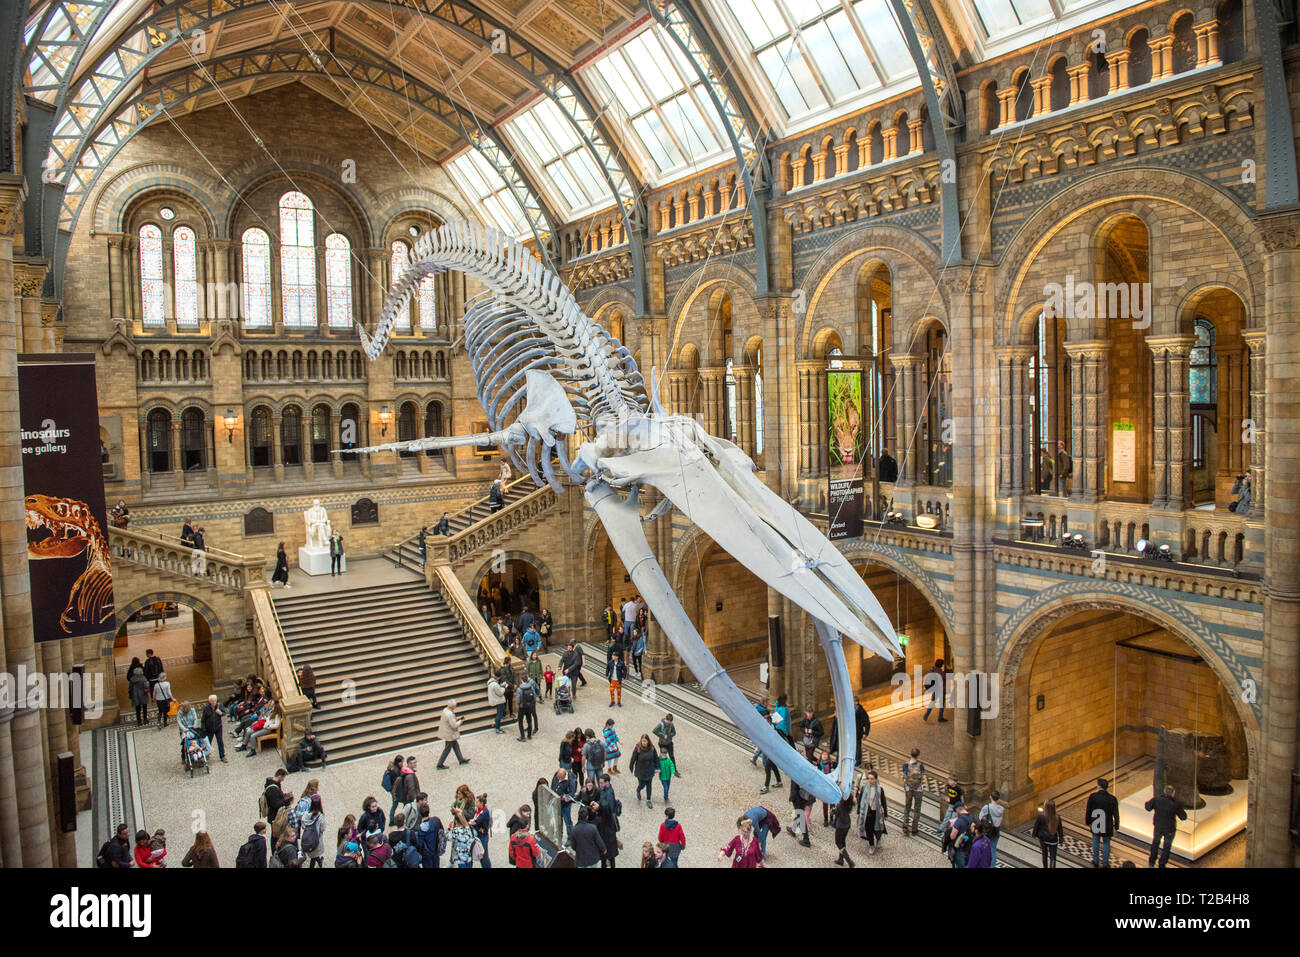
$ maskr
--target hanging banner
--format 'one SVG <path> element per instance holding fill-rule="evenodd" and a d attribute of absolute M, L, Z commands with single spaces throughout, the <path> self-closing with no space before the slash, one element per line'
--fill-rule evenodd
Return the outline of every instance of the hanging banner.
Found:
<path fill-rule="evenodd" d="M 90 354 L 19 355 L 18 368 L 21 440 L 31 599 L 37 642 L 102 633 L 115 628 L 113 590 L 108 546 L 94 359 Z"/>
<path fill-rule="evenodd" d="M 831 541 L 861 537 L 863 524 L 863 498 L 866 475 L 865 456 L 868 418 L 866 406 L 866 383 L 863 360 L 833 355 L 828 361 L 827 381 L 828 397 L 828 496 L 829 528 L 828 537 Z"/>

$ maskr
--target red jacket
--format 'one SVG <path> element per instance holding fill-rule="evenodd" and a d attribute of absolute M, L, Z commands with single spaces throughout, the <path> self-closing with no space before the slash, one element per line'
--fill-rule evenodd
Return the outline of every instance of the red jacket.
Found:
<path fill-rule="evenodd" d="M 520 830 L 510 837 L 508 856 L 511 863 L 517 868 L 533 868 L 538 866 L 542 855 L 535 838 L 531 832 L 524 830 Z"/>
<path fill-rule="evenodd" d="M 680 844 L 683 850 L 687 842 L 684 835 L 684 830 L 678 822 L 665 820 L 661 825 L 658 834 L 658 842 L 666 844 Z M 669 827 L 670 822 L 673 826 Z"/>

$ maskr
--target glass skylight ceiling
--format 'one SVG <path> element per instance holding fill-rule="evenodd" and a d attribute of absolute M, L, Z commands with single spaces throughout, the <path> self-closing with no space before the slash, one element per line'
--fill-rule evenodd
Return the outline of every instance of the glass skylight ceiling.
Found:
<path fill-rule="evenodd" d="M 527 217 L 496 170 L 474 149 L 470 149 L 447 164 L 447 168 L 468 199 L 482 210 L 488 222 L 512 237 L 520 238 L 532 235 Z"/>
<path fill-rule="evenodd" d="M 793 122 L 917 75 L 887 0 L 726 0 L 720 5 L 728 11 L 744 36 L 769 88 Z"/>
<path fill-rule="evenodd" d="M 589 64 L 582 76 L 591 85 L 601 108 L 617 117 L 624 138 L 643 153 L 642 166 L 652 174 L 645 178 L 653 184 L 690 169 L 716 162 L 726 148 L 725 132 L 705 88 L 672 39 L 656 24 Z"/>
<path fill-rule="evenodd" d="M 591 153 L 579 137 L 573 125 L 552 100 L 544 98 L 535 106 L 506 123 L 504 128 L 512 144 L 518 152 L 522 153 L 528 168 L 547 189 L 552 202 L 569 219 L 576 218 L 589 210 L 609 205 L 612 201 L 609 188 Z"/>

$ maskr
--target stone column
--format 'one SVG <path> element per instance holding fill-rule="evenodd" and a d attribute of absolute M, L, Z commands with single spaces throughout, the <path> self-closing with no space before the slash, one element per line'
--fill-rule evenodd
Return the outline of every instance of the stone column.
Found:
<path fill-rule="evenodd" d="M 999 497 L 1018 496 L 1025 493 L 1026 460 L 1025 455 L 1027 430 L 1032 430 L 1032 422 L 1028 415 L 1028 409 L 1025 371 L 1033 356 L 1033 349 L 1029 346 L 997 347 L 999 394 L 999 457 L 997 491 Z"/>
<path fill-rule="evenodd" d="M 1297 762 L 1297 727 L 1300 720 L 1300 567 L 1300 417 L 1296 413 L 1296 382 L 1300 374 L 1300 223 L 1295 216 L 1268 217 L 1262 228 L 1265 258 L 1265 315 L 1262 323 L 1268 330 L 1267 400 L 1269 488 L 1264 515 L 1266 560 L 1259 767 L 1253 772 L 1255 802 L 1246 865 L 1256 867 L 1297 866 L 1297 851 L 1290 839 L 1291 777 Z"/>
<path fill-rule="evenodd" d="M 1069 106 L 1073 107 L 1089 100 L 1088 82 L 1089 64 L 1085 62 L 1067 70 L 1070 80 L 1070 95 Z"/>
<path fill-rule="evenodd" d="M 1173 35 L 1167 35 L 1148 41 L 1152 59 L 1152 82 L 1165 79 L 1172 75 L 1172 55 Z"/>
<path fill-rule="evenodd" d="M 1049 74 L 1032 79 L 1030 83 L 1033 90 L 1033 109 L 1032 116 L 1037 117 L 1043 116 L 1051 112 L 1051 99 L 1050 95 L 1052 78 Z"/>
<path fill-rule="evenodd" d="M 282 437 L 282 417 L 279 411 L 273 411 L 271 416 L 273 465 L 275 480 L 281 483 L 284 479 L 284 459 Z"/>
<path fill-rule="evenodd" d="M 725 399 L 723 384 L 725 373 L 725 368 L 714 367 L 699 370 L 700 380 L 699 386 L 702 391 L 702 410 L 704 418 L 704 427 L 710 434 L 723 436 L 725 417 L 724 403 Z"/>
<path fill-rule="evenodd" d="M 1196 337 L 1188 335 L 1148 337 L 1146 341 L 1154 356 L 1154 406 L 1153 435 L 1155 478 L 1152 508 L 1180 512 L 1186 505 L 1187 459 L 1189 424 L 1188 368 L 1190 352 Z"/>
<path fill-rule="evenodd" d="M 1241 437 L 1248 393 L 1245 387 L 1245 350 L 1239 340 L 1233 344 L 1217 346 L 1214 351 L 1217 369 L 1217 425 L 1215 438 L 1218 454 L 1216 473 L 1212 479 L 1216 492 L 1223 480 L 1231 484 L 1232 477 L 1243 472 L 1247 465 L 1244 459 L 1244 448 Z"/>
<path fill-rule="evenodd" d="M 1122 47 L 1112 50 L 1108 50 L 1106 54 L 1110 75 L 1110 92 L 1117 92 L 1129 89 L 1128 70 L 1130 52 L 1127 48 Z"/>
<path fill-rule="evenodd" d="M 909 119 L 908 126 L 910 146 L 909 154 L 917 154 L 923 152 L 923 129 L 926 121 L 920 117 Z"/>
<path fill-rule="evenodd" d="M 1063 344 L 1069 361 L 1071 390 L 1071 454 L 1074 462 L 1071 501 L 1082 504 L 1095 504 L 1104 496 L 1108 451 L 1108 365 L 1109 343 L 1103 340 Z"/>
<path fill-rule="evenodd" d="M 1202 23 L 1193 25 L 1197 46 L 1197 67 L 1212 67 L 1221 66 L 1223 62 L 1220 56 L 1218 46 L 1218 25 L 1217 20 L 1211 19 Z"/>
<path fill-rule="evenodd" d="M 121 318 L 126 315 L 125 298 L 126 285 L 128 278 L 126 274 L 123 245 L 124 235 L 120 233 L 111 233 L 106 236 L 108 259 L 109 293 L 110 318 Z"/>
<path fill-rule="evenodd" d="M 896 487 L 911 487 L 918 484 L 921 435 L 918 426 L 921 411 L 917 404 L 921 400 L 920 385 L 920 370 L 923 357 L 911 354 L 896 354 L 891 357 L 896 374 L 898 432 L 896 457 L 899 464 L 899 472 Z"/>
<path fill-rule="evenodd" d="M 997 95 L 999 106 L 999 127 L 1008 125 L 1015 122 L 1015 102 L 1018 90 L 1013 86 L 1006 89 L 998 90 Z"/>
<path fill-rule="evenodd" d="M 185 486 L 185 474 L 182 465 L 181 451 L 182 441 L 182 429 L 180 415 L 173 417 L 170 432 L 170 462 L 171 470 L 176 477 L 177 487 L 183 489 Z"/>
<path fill-rule="evenodd" d="M 42 321 L 40 296 L 47 268 L 44 262 L 35 260 L 17 261 L 13 264 L 14 274 L 13 291 L 18 328 L 15 332 L 19 352 L 32 353 L 42 351 Z"/>
<path fill-rule="evenodd" d="M 883 142 L 883 161 L 886 162 L 898 158 L 898 129 L 895 127 L 885 127 L 883 125 L 881 130 Z"/>
<path fill-rule="evenodd" d="M 0 848 L 5 866 L 52 867 L 50 824 L 46 795 L 48 787 L 41 715 L 31 707 L 6 713 L 0 723 L 0 810 L 9 826 L 0 829 Z M 30 673 L 37 670 L 29 579 L 23 481 L 20 442 L 0 443 L 0 618 L 3 624 L 3 664 L 6 671 L 14 674 L 21 665 Z M 0 392 L 7 398 L 0 406 L 0 433 L 13 437 L 20 431 L 16 358 L 21 338 L 13 292 L 14 274 L 13 236 L 26 191 L 21 177 L 7 173 L 0 177 Z"/>
<path fill-rule="evenodd" d="M 1251 474 L 1251 505 L 1247 514 L 1253 519 L 1262 518 L 1265 514 L 1266 475 L 1265 464 L 1266 438 L 1266 331 L 1262 328 L 1245 330 L 1242 334 L 1249 352 L 1249 407 L 1247 412 L 1253 440 L 1250 444 L 1248 462 Z"/>

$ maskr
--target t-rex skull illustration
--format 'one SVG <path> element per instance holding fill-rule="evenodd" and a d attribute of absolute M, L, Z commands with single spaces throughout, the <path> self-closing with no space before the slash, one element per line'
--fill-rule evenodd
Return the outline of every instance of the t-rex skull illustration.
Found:
<path fill-rule="evenodd" d="M 680 657 L 733 722 L 787 774 L 824 802 L 849 794 L 853 775 L 851 748 L 831 775 L 824 774 L 776 735 L 710 652 L 670 587 L 646 539 L 642 523 L 675 507 L 769 586 L 810 613 L 828 659 L 842 743 L 854 740 L 854 699 L 842 648 L 842 635 L 881 656 L 899 657 L 895 632 L 885 612 L 850 563 L 807 519 L 757 479 L 753 461 L 731 442 L 708 434 L 692 417 L 667 413 L 658 403 L 653 382 L 648 390 L 629 352 L 581 312 L 570 291 L 520 244 L 478 225 L 453 224 L 424 235 L 388 295 L 374 333 L 359 332 L 369 358 L 378 358 L 420 280 L 444 269 L 457 269 L 480 280 L 489 290 L 467 304 L 463 338 L 492 432 L 465 436 L 427 438 L 348 451 L 415 451 L 464 445 L 500 444 L 540 484 L 563 488 L 554 462 L 571 481 L 585 486 L 585 499 L 603 524 L 618 555 Z M 641 485 L 653 486 L 664 498 L 650 515 L 642 516 L 638 493 Z M 569 437 L 584 437 L 570 460 Z"/>
<path fill-rule="evenodd" d="M 85 502 L 67 498 L 58 498 L 40 494 L 32 494 L 25 497 L 25 511 L 29 560 L 66 559 L 86 554 L 85 570 L 75 581 L 70 591 L 67 606 L 60 617 L 60 627 L 68 634 L 73 621 L 101 623 L 113 615 L 113 593 L 106 538 Z"/>

